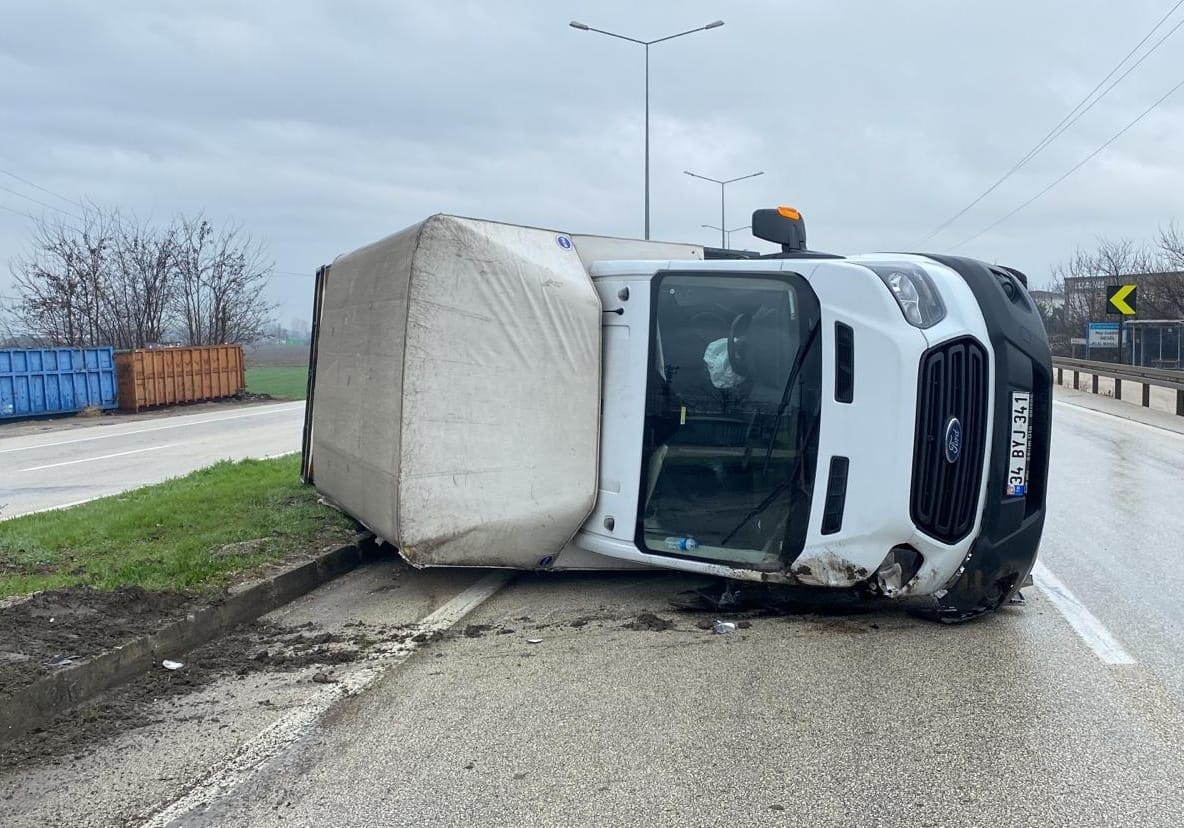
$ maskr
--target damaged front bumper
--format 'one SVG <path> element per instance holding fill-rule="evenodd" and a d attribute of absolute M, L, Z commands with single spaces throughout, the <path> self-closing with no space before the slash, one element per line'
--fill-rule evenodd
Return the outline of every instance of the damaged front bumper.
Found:
<path fill-rule="evenodd" d="M 930 256 L 958 273 L 967 283 L 981 307 L 988 330 L 995 365 L 991 413 L 992 448 L 987 459 L 987 480 L 979 532 L 952 581 L 931 595 L 919 609 L 921 614 L 947 622 L 962 621 L 990 611 L 1004 603 L 1024 584 L 1034 565 L 1044 524 L 1051 432 L 1051 353 L 1044 327 L 1034 304 L 1014 271 L 990 266 L 976 260 L 945 256 Z M 1006 493 L 1011 456 L 1012 394 L 1030 394 L 1029 442 L 1026 491 L 1019 496 Z"/>

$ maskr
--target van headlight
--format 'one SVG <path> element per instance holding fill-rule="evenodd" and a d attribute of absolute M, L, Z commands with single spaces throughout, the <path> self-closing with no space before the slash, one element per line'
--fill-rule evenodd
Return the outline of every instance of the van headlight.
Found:
<path fill-rule="evenodd" d="M 907 322 L 919 328 L 928 328 L 940 322 L 945 316 L 946 310 L 936 287 L 928 273 L 918 266 L 910 263 L 898 264 L 865 264 L 879 276 L 895 299 Z"/>

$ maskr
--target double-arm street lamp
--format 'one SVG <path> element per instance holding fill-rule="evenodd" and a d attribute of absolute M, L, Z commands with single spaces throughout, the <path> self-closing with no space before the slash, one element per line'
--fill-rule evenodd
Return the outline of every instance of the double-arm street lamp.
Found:
<path fill-rule="evenodd" d="M 721 230 L 721 244 L 726 248 L 727 246 L 723 228 L 726 227 L 724 192 L 727 184 L 762 175 L 764 171 L 760 171 L 728 180 L 720 180 L 683 170 L 686 175 L 701 179 L 721 185 L 721 223 L 718 228 L 712 228 Z"/>
<path fill-rule="evenodd" d="M 701 31 L 717 28 L 724 25 L 723 20 L 717 20 L 703 26 L 649 41 L 640 40 L 593 27 L 579 21 L 571 21 L 569 25 L 577 30 L 594 32 L 640 45 L 645 47 L 645 239 L 650 239 L 650 152 L 649 129 L 649 47 L 653 45 Z"/>
<path fill-rule="evenodd" d="M 730 236 L 732 233 L 751 228 L 751 225 L 747 225 L 740 227 L 725 230 L 721 227 L 705 224 L 700 224 L 702 228 L 723 232 L 725 237 L 724 249 L 730 249 Z"/>

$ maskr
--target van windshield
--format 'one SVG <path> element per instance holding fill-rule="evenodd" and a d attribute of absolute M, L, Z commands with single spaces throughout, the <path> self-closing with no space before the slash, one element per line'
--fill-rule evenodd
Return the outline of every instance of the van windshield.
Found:
<path fill-rule="evenodd" d="M 806 281 L 796 274 L 688 273 L 669 272 L 654 277 L 637 543 L 647 552 L 757 568 L 775 568 L 796 557 L 804 545 L 817 458 L 821 373 L 818 300 Z"/>

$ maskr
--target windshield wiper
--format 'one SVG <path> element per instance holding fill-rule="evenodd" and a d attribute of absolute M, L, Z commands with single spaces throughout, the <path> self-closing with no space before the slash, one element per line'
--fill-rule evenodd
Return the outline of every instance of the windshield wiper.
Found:
<path fill-rule="evenodd" d="M 818 335 L 821 325 L 821 316 L 810 328 L 805 341 L 789 371 L 783 390 L 777 412 L 772 425 L 770 440 L 767 446 L 765 460 L 762 472 L 767 473 L 777 436 L 777 431 L 791 395 L 793 386 L 810 352 L 818 340 Z"/>
<path fill-rule="evenodd" d="M 818 340 L 818 335 L 821 325 L 821 317 L 810 327 L 805 341 L 788 373 L 772 428 L 772 434 L 767 448 L 763 472 L 767 472 L 777 435 L 777 429 L 787 407 L 793 386 L 810 352 Z M 816 431 L 821 414 L 820 410 L 815 416 L 813 425 L 804 442 L 799 448 L 798 457 L 790 474 L 780 483 L 732 529 L 719 541 L 722 547 L 753 518 L 764 512 L 801 472 L 804 467 L 804 457 L 812 436 Z"/>
<path fill-rule="evenodd" d="M 821 418 L 821 410 L 814 417 L 811 427 L 799 449 L 795 464 L 785 479 L 774 487 L 766 497 L 755 507 L 732 529 L 726 534 L 720 542 L 720 546 L 726 546 L 727 542 L 746 525 L 753 518 L 763 513 L 790 484 L 795 482 L 799 483 L 799 488 L 804 494 L 806 489 L 804 480 L 798 480 L 805 468 L 805 460 L 809 445 L 816 435 Z"/>

